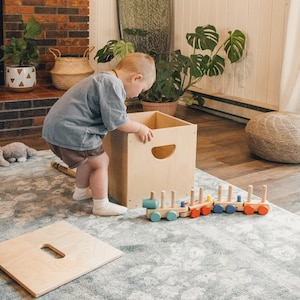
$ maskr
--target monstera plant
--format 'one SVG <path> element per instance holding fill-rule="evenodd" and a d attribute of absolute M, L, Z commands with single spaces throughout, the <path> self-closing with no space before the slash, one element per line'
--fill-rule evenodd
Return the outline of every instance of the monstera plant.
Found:
<path fill-rule="evenodd" d="M 151 89 L 141 94 L 140 97 L 142 104 L 146 102 L 159 103 L 175 102 L 189 90 L 189 88 L 197 83 L 205 76 L 213 77 L 223 74 L 226 66 L 226 56 L 230 63 L 237 63 L 243 56 L 246 43 L 246 38 L 244 33 L 239 30 L 229 31 L 225 40 L 220 43 L 220 37 L 214 25 L 210 25 L 196 27 L 194 32 L 185 34 L 188 45 L 192 47 L 192 55 L 184 55 L 179 49 L 174 51 L 167 55 L 160 53 L 153 54 L 153 52 L 148 53 L 156 58 L 156 67 L 157 73 L 156 80 Z M 120 59 L 129 53 L 135 51 L 135 47 L 134 43 L 115 40 L 111 40 L 102 48 L 97 53 L 95 57 L 98 62 L 107 62 L 114 58 Z M 194 100 L 198 101 L 199 105 L 203 101 L 201 97 L 194 96 Z M 130 30 L 136 33 L 137 31 Z"/>
<path fill-rule="evenodd" d="M 219 35 L 213 25 L 197 26 L 195 31 L 186 34 L 186 40 L 189 46 L 193 48 L 192 54 L 188 56 L 181 53 L 181 50 L 176 50 L 171 53 L 169 60 L 160 60 L 156 62 L 157 74 L 156 82 L 150 90 L 141 95 L 142 100 L 150 102 L 170 102 L 175 101 L 183 95 L 189 88 L 197 83 L 205 76 L 213 77 L 223 74 L 226 64 L 225 56 L 229 59 L 230 63 L 235 63 L 243 57 L 246 41 L 245 35 L 239 30 L 229 31 L 228 36 L 224 42 L 220 44 Z"/>

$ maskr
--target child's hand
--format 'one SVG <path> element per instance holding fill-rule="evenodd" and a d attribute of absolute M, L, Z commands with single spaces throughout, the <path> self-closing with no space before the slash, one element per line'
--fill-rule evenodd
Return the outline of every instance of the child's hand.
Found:
<path fill-rule="evenodd" d="M 153 139 L 153 134 L 152 130 L 145 125 L 143 124 L 142 123 L 140 128 L 136 133 L 141 141 L 141 142 L 146 143 L 147 141 L 151 141 L 152 137 Z"/>
<path fill-rule="evenodd" d="M 153 138 L 153 134 L 152 130 L 145 125 L 141 123 L 131 120 L 128 121 L 128 122 L 118 128 L 118 130 L 125 132 L 133 132 L 138 135 L 138 136 L 141 141 L 141 142 L 145 143 Z"/>

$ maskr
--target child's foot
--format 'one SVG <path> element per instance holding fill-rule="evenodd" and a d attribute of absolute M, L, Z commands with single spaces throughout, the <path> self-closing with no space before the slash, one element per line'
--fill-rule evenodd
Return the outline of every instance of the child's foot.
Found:
<path fill-rule="evenodd" d="M 105 216 L 115 216 L 123 214 L 126 212 L 127 212 L 127 208 L 123 206 L 109 202 L 107 198 L 106 200 L 94 200 L 93 213 L 94 215 Z"/>
<path fill-rule="evenodd" d="M 89 187 L 85 188 L 77 188 L 75 185 L 75 190 L 73 194 L 73 200 L 78 201 L 80 201 L 90 199 L 92 198 L 92 194 L 90 189 Z"/>

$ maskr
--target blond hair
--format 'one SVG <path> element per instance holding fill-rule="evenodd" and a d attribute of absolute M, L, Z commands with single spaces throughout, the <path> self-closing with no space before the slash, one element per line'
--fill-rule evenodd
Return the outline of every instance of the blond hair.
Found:
<path fill-rule="evenodd" d="M 135 52 L 127 55 L 118 63 L 115 69 L 116 70 L 124 69 L 125 70 L 129 72 L 137 73 L 142 74 L 145 80 L 152 80 L 154 83 L 156 76 L 155 60 L 149 55 L 144 53 L 139 52 Z"/>

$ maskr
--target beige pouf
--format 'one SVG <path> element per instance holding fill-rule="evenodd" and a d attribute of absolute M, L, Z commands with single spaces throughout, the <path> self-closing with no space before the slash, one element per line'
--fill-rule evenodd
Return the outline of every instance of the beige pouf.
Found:
<path fill-rule="evenodd" d="M 279 112 L 261 113 L 248 122 L 245 129 L 248 145 L 252 153 L 266 160 L 285 163 L 300 163 L 300 115 L 291 113 Z"/>

